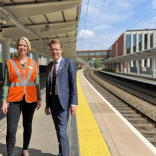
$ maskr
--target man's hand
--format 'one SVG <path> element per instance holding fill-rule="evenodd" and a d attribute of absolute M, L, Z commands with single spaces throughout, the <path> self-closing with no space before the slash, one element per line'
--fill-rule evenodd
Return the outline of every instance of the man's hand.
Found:
<path fill-rule="evenodd" d="M 36 110 L 40 109 L 41 105 L 41 101 L 37 101 Z"/>
<path fill-rule="evenodd" d="M 5 101 L 3 101 L 2 110 L 5 115 L 7 115 L 8 111 L 8 107 L 7 109 L 8 106 L 8 103 Z"/>
<path fill-rule="evenodd" d="M 76 106 L 71 106 L 71 115 L 74 115 L 76 112 Z"/>
<path fill-rule="evenodd" d="M 48 106 L 48 108 L 45 107 L 45 113 L 46 115 L 50 115 L 50 111 Z"/>

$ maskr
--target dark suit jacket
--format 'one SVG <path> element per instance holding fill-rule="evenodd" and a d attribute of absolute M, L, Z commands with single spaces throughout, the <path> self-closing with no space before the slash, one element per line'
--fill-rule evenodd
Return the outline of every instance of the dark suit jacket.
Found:
<path fill-rule="evenodd" d="M 65 110 L 69 109 L 72 103 L 72 105 L 77 105 L 78 103 L 77 98 L 77 94 L 76 77 L 76 68 L 75 63 L 74 61 L 70 59 L 66 59 L 62 57 L 58 70 L 56 80 L 56 85 L 59 98 L 62 108 Z M 47 66 L 47 73 L 46 90 L 46 106 L 47 108 L 51 106 L 50 102 L 49 101 L 49 76 L 50 78 L 49 74 L 51 70 L 51 68 L 53 64 L 53 62 L 50 62 Z"/>

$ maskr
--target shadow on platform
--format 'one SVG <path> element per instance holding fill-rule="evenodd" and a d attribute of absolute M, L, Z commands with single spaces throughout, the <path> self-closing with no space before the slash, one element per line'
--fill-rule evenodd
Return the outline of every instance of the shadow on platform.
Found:
<path fill-rule="evenodd" d="M 30 156 L 58 156 L 56 154 L 46 153 L 42 153 L 41 150 L 38 150 L 30 148 L 29 151 Z M 1 144 L 0 142 L 0 156 L 7 156 L 7 152 L 6 145 L 5 144 Z M 13 155 L 17 156 L 21 156 L 22 154 L 21 155 L 22 151 L 22 148 L 20 147 L 15 146 L 15 154 Z"/>

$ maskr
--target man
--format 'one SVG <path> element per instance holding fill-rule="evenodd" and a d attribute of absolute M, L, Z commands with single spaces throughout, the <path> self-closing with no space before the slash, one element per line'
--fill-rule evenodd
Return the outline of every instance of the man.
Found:
<path fill-rule="evenodd" d="M 63 58 L 62 55 L 63 49 L 60 40 L 56 39 L 49 41 L 49 50 L 53 59 L 53 61 L 47 65 L 47 72 L 46 93 L 46 104 L 45 113 L 46 115 L 50 115 L 50 110 L 52 111 L 51 112 L 55 127 L 59 144 L 59 156 L 69 156 L 69 142 L 67 134 L 67 130 L 69 113 L 70 107 L 71 109 L 71 115 L 75 114 L 76 110 L 77 100 L 77 96 L 76 75 L 76 69 L 75 62 L 72 60 Z"/>

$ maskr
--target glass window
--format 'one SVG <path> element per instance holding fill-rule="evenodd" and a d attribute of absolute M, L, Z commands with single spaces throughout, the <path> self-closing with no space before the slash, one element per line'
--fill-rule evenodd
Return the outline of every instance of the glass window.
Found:
<path fill-rule="evenodd" d="M 144 49 L 147 49 L 147 34 L 145 34 L 144 39 Z"/>
<path fill-rule="evenodd" d="M 30 59 L 30 52 L 28 52 L 27 55 Z"/>
<path fill-rule="evenodd" d="M 90 55 L 93 56 L 95 55 L 95 52 L 90 52 Z"/>
<path fill-rule="evenodd" d="M 141 67 L 141 60 L 139 60 L 139 67 Z"/>
<path fill-rule="evenodd" d="M 147 59 L 145 59 L 144 62 L 145 67 L 147 67 Z"/>
<path fill-rule="evenodd" d="M 150 34 L 150 48 L 153 48 L 153 34 Z"/>
<path fill-rule="evenodd" d="M 102 52 L 102 55 L 107 55 L 108 53 L 108 51 L 104 51 L 106 52 Z"/>
<path fill-rule="evenodd" d="M 128 55 L 131 51 L 131 35 L 126 35 L 126 47 L 127 53 Z"/>
<path fill-rule="evenodd" d="M 88 53 L 86 52 L 82 54 L 84 55 L 82 56 L 88 56 Z"/>
<path fill-rule="evenodd" d="M 142 49 L 142 34 L 139 34 L 139 51 L 143 50 Z"/>
<path fill-rule="evenodd" d="M 35 60 L 35 55 L 36 54 L 32 53 L 32 59 Z"/>
<path fill-rule="evenodd" d="M 133 34 L 133 52 L 136 52 L 136 34 Z"/>
<path fill-rule="evenodd" d="M 82 56 L 82 53 L 78 53 L 78 56 Z"/>
<path fill-rule="evenodd" d="M 10 58 L 16 57 L 17 55 L 17 50 L 15 48 L 11 47 L 10 48 Z"/>
<path fill-rule="evenodd" d="M 96 55 L 99 55 L 97 56 L 101 55 L 101 52 L 96 52 Z"/>
<path fill-rule="evenodd" d="M 136 60 L 134 60 L 133 63 L 133 67 L 136 67 Z"/>

